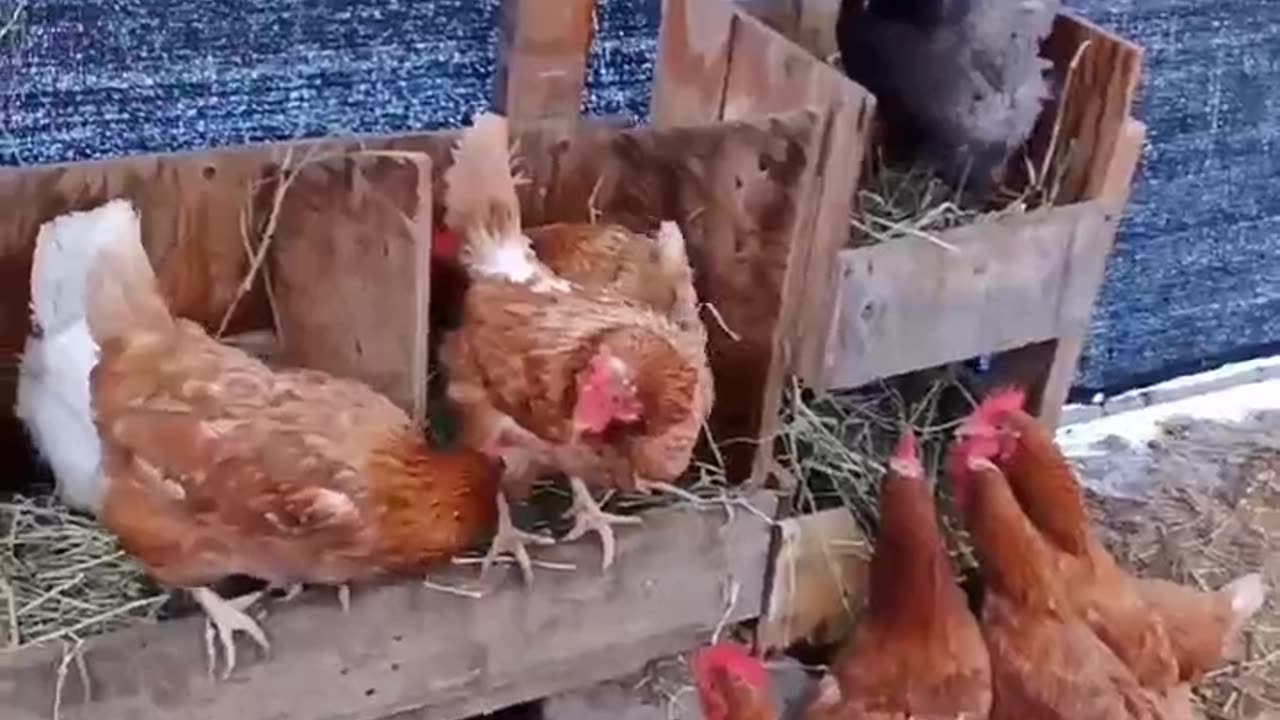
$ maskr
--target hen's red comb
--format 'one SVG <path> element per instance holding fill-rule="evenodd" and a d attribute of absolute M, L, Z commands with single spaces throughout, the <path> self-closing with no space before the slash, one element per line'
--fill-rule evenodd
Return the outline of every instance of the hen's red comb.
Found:
<path fill-rule="evenodd" d="M 768 684 L 768 674 L 762 663 L 757 659 L 751 656 L 743 646 L 732 642 L 722 642 L 699 651 L 693 659 L 692 668 L 695 680 L 700 687 L 708 687 L 715 671 L 720 670 L 740 679 L 754 687 L 764 689 Z"/>
<path fill-rule="evenodd" d="M 979 420 L 990 422 L 1010 413 L 1021 411 L 1025 408 L 1026 394 L 1024 390 L 1015 386 L 1006 386 L 989 392 L 974 412 L 974 417 Z"/>

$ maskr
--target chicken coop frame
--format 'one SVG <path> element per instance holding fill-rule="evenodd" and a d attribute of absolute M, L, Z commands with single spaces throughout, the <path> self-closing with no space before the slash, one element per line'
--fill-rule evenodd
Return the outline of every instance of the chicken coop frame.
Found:
<path fill-rule="evenodd" d="M 837 0 L 665 0 L 653 90 L 652 128 L 626 129 L 578 118 L 597 11 L 594 0 L 503 0 L 494 105 L 511 118 L 529 181 L 520 192 L 526 224 L 604 218 L 645 230 L 668 216 L 681 220 L 702 297 L 721 317 L 708 320 L 712 365 L 723 391 L 710 427 L 721 440 L 772 436 L 786 377 L 797 374 L 813 385 L 846 386 L 992 351 L 1007 372 L 1037 388 L 1040 415 L 1052 420 L 1063 402 L 1145 131 L 1130 115 L 1141 50 L 1076 18 L 1061 17 L 1048 50 L 1062 64 L 1076 58 L 1085 101 L 1065 112 L 1060 131 L 1088 149 L 1074 204 L 1029 216 L 1010 227 L 966 227 L 945 236 L 963 255 L 941 257 L 928 245 L 844 249 L 875 100 L 826 62 Z M 83 676 L 63 643 L 0 654 L 0 704 L 9 720 L 49 718 L 56 703 L 66 720 L 331 718 L 335 720 L 451 720 L 632 672 L 651 659 L 696 645 L 723 624 L 756 617 L 786 618 L 788 595 L 766 585 L 782 575 L 772 561 L 822 565 L 787 550 L 786 537 L 809 518 L 787 520 L 780 531 L 762 519 L 776 516 L 774 496 L 758 491 L 747 498 L 759 513 L 712 514 L 673 509 L 648 513 L 644 529 L 620 535 L 618 560 L 607 576 L 597 574 L 595 547 L 556 547 L 547 556 L 585 568 L 554 581 L 523 588 L 513 574 L 484 598 L 459 597 L 413 583 L 358 590 L 347 618 L 324 593 L 272 610 L 273 655 L 246 660 L 229 683 L 206 678 L 198 618 L 178 620 L 97 636 L 85 642 Z M 360 378 L 426 421 L 430 242 L 454 131 L 387 137 L 334 139 L 43 167 L 0 169 L 0 197 L 11 211 L 0 228 L 0 344 L 15 358 L 29 329 L 27 280 L 37 228 L 54 216 L 125 195 L 141 209 L 145 243 L 173 309 L 261 356 Z M 730 477 L 758 485 L 771 474 L 771 446 L 725 442 Z M 923 274 L 947 292 L 923 299 L 913 294 Z M 885 308 L 871 327 L 856 325 L 869 303 Z M 4 418 L 8 450 L 21 443 L 16 419 Z M 12 407 L 14 372 L 0 377 L 0 396 Z M 922 338 L 919 327 L 977 329 Z"/>

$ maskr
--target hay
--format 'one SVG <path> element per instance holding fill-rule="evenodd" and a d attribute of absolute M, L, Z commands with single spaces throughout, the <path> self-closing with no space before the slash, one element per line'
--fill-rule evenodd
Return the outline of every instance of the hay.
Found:
<path fill-rule="evenodd" d="M 17 650 L 59 639 L 78 640 L 123 627 L 140 620 L 153 620 L 167 597 L 150 582 L 142 568 L 120 550 L 113 535 L 93 519 L 72 511 L 51 495 L 32 497 L 18 496 L 0 504 L 0 636 L 8 649 Z"/>
<path fill-rule="evenodd" d="M 775 448 L 776 462 L 787 474 L 797 479 L 796 512 L 804 514 L 842 505 L 848 508 L 865 534 L 873 538 L 878 524 L 878 488 L 886 469 L 886 462 L 905 422 L 916 433 L 927 477 L 938 478 L 948 442 L 957 424 L 975 405 L 958 366 L 922 372 L 893 381 L 882 381 L 860 389 L 834 392 L 814 392 L 793 384 L 786 396 Z M 943 510 L 944 530 L 962 568 L 973 565 L 960 525 L 953 520 L 948 484 L 941 481 L 934 486 Z"/>
<path fill-rule="evenodd" d="M 1029 194 L 1001 194 L 993 209 L 974 209 L 962 205 L 962 193 L 955 191 L 925 166 L 899 167 L 887 164 L 880 153 L 876 152 L 857 196 L 851 220 L 850 247 L 857 247 L 906 239 L 920 239 L 931 242 L 951 251 L 956 249 L 939 238 L 938 234 L 950 229 L 981 222 L 995 221 L 1008 215 L 1025 212 L 1038 205 L 1032 202 Z"/>

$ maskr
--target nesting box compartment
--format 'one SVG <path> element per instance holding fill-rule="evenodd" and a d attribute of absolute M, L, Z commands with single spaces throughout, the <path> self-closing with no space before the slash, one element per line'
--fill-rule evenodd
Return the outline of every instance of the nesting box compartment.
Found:
<path fill-rule="evenodd" d="M 1029 160 L 1039 168 L 1047 151 L 1071 148 L 1054 206 L 937 233 L 938 239 L 960 250 L 954 254 L 930 243 L 906 241 L 839 250 L 829 268 L 835 279 L 803 333 L 797 371 L 814 387 L 852 388 L 878 379 L 982 355 L 993 355 L 999 372 L 1028 386 L 1032 400 L 1042 419 L 1055 424 L 1069 388 L 1143 144 L 1146 127 L 1131 116 L 1143 58 L 1143 49 L 1072 14 L 1060 14 L 1041 52 L 1054 63 L 1063 106 L 1054 101 L 1045 108 L 1029 146 Z M 744 0 L 741 4 L 774 32 L 801 45 L 816 62 L 825 62 L 837 52 L 833 30 L 841 0 Z M 835 221 L 817 232 L 846 236 L 849 228 Z M 742 23 L 739 32 L 758 33 L 750 23 Z"/>

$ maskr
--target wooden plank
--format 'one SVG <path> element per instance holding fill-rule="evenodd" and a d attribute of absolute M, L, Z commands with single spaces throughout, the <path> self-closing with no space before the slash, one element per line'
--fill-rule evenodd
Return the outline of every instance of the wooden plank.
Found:
<path fill-rule="evenodd" d="M 494 95 L 494 107 L 517 124 L 524 121 L 554 119 L 573 121 L 580 116 L 589 53 L 594 39 L 596 0 L 501 0 Z"/>
<path fill-rule="evenodd" d="M 711 122 L 721 118 L 726 79 L 730 64 L 730 52 L 735 22 L 733 3 L 722 0 L 662 0 L 662 23 L 660 28 L 651 103 L 651 122 L 658 128 Z"/>
<path fill-rule="evenodd" d="M 1120 219 L 1120 214 L 1127 202 L 1133 178 L 1144 146 L 1146 131 L 1145 125 L 1132 119 L 1126 125 L 1107 171 L 1099 182 L 1100 199 L 1110 208 L 1105 227 L 1100 230 L 1100 241 L 1073 254 L 1072 286 L 1069 290 L 1073 298 L 1071 305 L 1080 310 L 1067 320 L 1073 324 L 1053 346 L 1051 356 L 1047 348 L 1041 349 L 1042 356 L 1048 356 L 1049 370 L 1037 394 L 1038 403 L 1032 407 L 1041 421 L 1051 427 L 1056 427 L 1076 374 L 1077 365 L 1089 333 L 1092 309 L 1105 277 L 1106 263 L 1112 248 Z"/>
<path fill-rule="evenodd" d="M 780 520 L 774 527 L 774 553 L 766 583 L 767 593 L 756 633 L 757 650 L 766 653 L 783 650 L 801 640 L 818 646 L 837 642 L 848 636 L 865 586 L 872 543 L 862 532 L 847 508 L 839 507 L 812 514 Z"/>
<path fill-rule="evenodd" d="M 847 242 L 850 210 L 860 173 L 875 99 L 832 67 L 815 60 L 804 48 L 796 45 L 755 18 L 739 12 L 731 55 L 733 59 L 726 85 L 724 112 L 725 119 L 744 118 L 806 105 L 819 113 L 823 124 L 809 151 L 818 161 L 800 191 L 803 210 L 790 245 L 793 252 L 784 284 L 781 325 L 787 332 L 779 338 L 765 393 L 766 404 L 763 436 L 774 432 L 784 378 L 798 371 L 804 376 L 805 366 L 815 364 L 822 353 L 836 297 L 836 253 Z M 753 466 L 752 482 L 762 482 L 768 475 L 771 449 L 762 449 Z"/>
<path fill-rule="evenodd" d="M 1124 126 L 1131 116 L 1144 60 L 1144 48 L 1071 13 L 1063 13 L 1057 17 L 1051 34 L 1045 41 L 1044 54 L 1054 60 L 1058 77 L 1068 82 L 1060 100 L 1048 104 L 1031 142 L 1032 156 L 1039 164 L 1057 124 L 1056 157 L 1068 151 L 1067 165 L 1057 200 L 1060 204 L 1095 199 L 1099 196 Z M 1065 111 L 1058 118 L 1057 105 L 1065 101 Z"/>
<path fill-rule="evenodd" d="M 709 356 L 718 394 L 710 422 L 712 436 L 720 443 L 730 479 L 738 482 L 751 476 L 757 440 L 776 419 L 776 401 L 768 384 L 786 328 L 781 322 L 785 279 L 795 260 L 794 248 L 807 190 L 819 159 L 813 156 L 814 139 L 819 130 L 815 113 L 795 111 L 785 115 L 699 127 L 579 134 L 551 144 L 561 148 L 560 159 L 548 167 L 552 175 L 534 178 L 534 185 L 548 187 L 543 216 L 545 222 L 590 220 L 592 200 L 599 217 L 643 232 L 653 231 L 661 219 L 676 219 L 685 236 L 700 301 L 714 305 L 725 325 L 709 311 L 703 314 L 709 333 Z"/>
<path fill-rule="evenodd" d="M 875 379 L 952 362 L 993 351 L 1007 350 L 1060 335 L 1076 326 L 1078 316 L 1087 314 L 1092 298 L 1076 293 L 1074 258 L 1104 254 L 1109 242 L 1104 226 L 1107 220 L 1103 206 L 1087 203 L 953 229 L 940 237 L 961 251 L 955 255 L 931 244 L 903 241 L 844 251 L 839 324 L 832 338 L 826 377 L 833 387 L 854 387 Z"/>
<path fill-rule="evenodd" d="M 432 222 L 432 171 L 430 157 L 424 154 L 403 159 L 369 155 L 310 163 L 275 179 L 269 192 L 279 199 L 278 221 L 270 227 L 271 285 L 276 303 L 284 364 L 322 370 L 338 376 L 359 379 L 403 407 L 420 426 L 426 422 L 430 279 L 429 262 Z"/>
<path fill-rule="evenodd" d="M 266 660 L 247 652 L 231 682 L 214 682 L 205 676 L 201 621 L 195 617 L 98 637 L 86 642 L 85 655 L 93 698 L 86 706 L 76 671 L 71 672 L 63 694 L 62 720 L 279 720 L 370 720 L 387 717 L 452 720 L 592 683 L 639 669 L 647 660 L 702 644 L 717 626 L 758 616 L 770 533 L 769 525 L 753 514 L 739 511 L 727 525 L 723 514 L 670 508 L 645 515 L 646 530 L 620 533 L 618 559 L 605 577 L 597 573 L 598 548 L 581 543 L 550 548 L 545 554 L 583 569 L 544 580 L 527 589 L 509 572 L 498 589 L 476 600 L 408 584 L 355 591 L 350 615 L 345 618 L 327 592 L 318 601 L 279 607 L 265 623 L 275 650 Z M 61 648 L 51 647 L 0 656 L 0 704 L 7 720 L 46 720 L 52 707 Z M 751 499 L 763 512 L 772 513 L 772 497 L 760 494 Z M 655 612 L 655 608 L 678 608 L 680 612 Z"/>
<path fill-rule="evenodd" d="M 841 2 L 837 0 L 737 0 L 738 5 L 774 30 L 806 50 L 820 61 L 829 62 L 838 52 L 834 31 Z"/>

